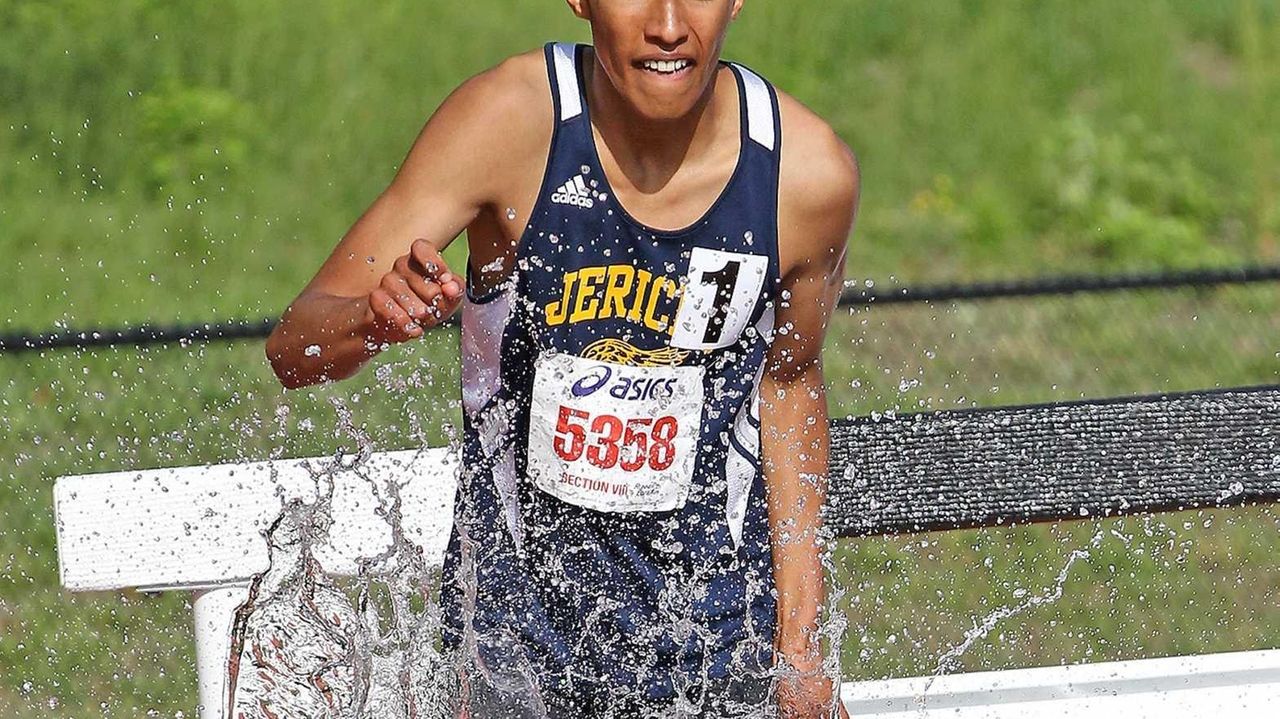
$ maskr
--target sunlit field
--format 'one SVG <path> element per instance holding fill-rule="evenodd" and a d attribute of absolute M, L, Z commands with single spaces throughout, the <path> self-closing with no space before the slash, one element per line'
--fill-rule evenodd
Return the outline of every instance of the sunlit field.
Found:
<path fill-rule="evenodd" d="M 0 332 L 276 316 L 391 175 L 428 114 L 457 82 L 509 55 L 554 39 L 588 39 L 560 2 L 182 3 L 0 0 Z M 1280 6 L 1270 1 L 1173 2 L 886 0 L 798 4 L 748 0 L 725 54 L 750 65 L 829 119 L 860 157 L 864 178 L 862 213 L 850 247 L 848 277 L 877 285 L 1280 260 Z M 195 686 L 189 605 L 182 594 L 67 595 L 59 589 L 51 503 L 53 479 L 67 474 L 326 454 L 356 446 L 333 410 L 343 405 L 380 450 L 445 444 L 460 428 L 456 331 L 443 329 L 420 343 L 396 348 L 348 383 L 285 393 L 273 379 L 258 342 L 0 356 L 0 716 L 195 716 Z M 1056 592 L 1055 581 L 1075 549 L 1091 552 L 1068 571 L 1058 600 L 1012 616 L 961 656 L 956 668 L 971 670 L 1280 646 L 1280 513 L 1252 508 L 1044 526 L 841 541 L 835 556 L 840 607 L 850 621 L 841 657 L 848 679 L 928 673 L 987 614 Z M 1280 286 L 860 309 L 836 317 L 824 356 L 834 417 L 1280 382 Z M 457 242 L 448 257 L 459 269 L 466 258 Z"/>

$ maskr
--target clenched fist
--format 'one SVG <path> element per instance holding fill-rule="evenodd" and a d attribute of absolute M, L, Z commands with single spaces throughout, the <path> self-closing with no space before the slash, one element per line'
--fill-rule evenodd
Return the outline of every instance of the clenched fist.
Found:
<path fill-rule="evenodd" d="M 462 279 L 449 271 L 441 254 L 432 243 L 422 239 L 414 240 L 408 254 L 398 257 L 392 269 L 383 276 L 378 287 L 369 293 L 365 322 L 370 328 L 368 340 L 376 344 L 405 342 L 422 336 L 425 330 L 440 324 L 456 310 L 463 297 Z"/>

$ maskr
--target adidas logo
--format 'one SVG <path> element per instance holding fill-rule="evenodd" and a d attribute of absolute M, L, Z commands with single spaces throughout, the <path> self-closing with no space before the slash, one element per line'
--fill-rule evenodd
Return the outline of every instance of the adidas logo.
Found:
<path fill-rule="evenodd" d="M 551 196 L 552 203 L 571 205 L 586 209 L 590 209 L 594 207 L 593 193 L 587 186 L 582 175 L 578 175 L 563 185 Z"/>

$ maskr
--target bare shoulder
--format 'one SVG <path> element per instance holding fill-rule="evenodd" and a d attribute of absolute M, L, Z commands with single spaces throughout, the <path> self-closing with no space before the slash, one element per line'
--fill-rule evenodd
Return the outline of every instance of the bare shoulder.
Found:
<path fill-rule="evenodd" d="M 528 103 L 551 104 L 543 51 L 539 49 L 512 56 L 467 80 L 446 101 L 446 105 L 454 101 L 485 104 L 480 109 L 494 110 L 521 107 L 528 109 Z"/>
<path fill-rule="evenodd" d="M 475 200 L 486 201 L 505 188 L 494 185 L 505 175 L 492 172 L 493 166 L 517 166 L 522 160 L 540 158 L 545 154 L 554 123 L 552 103 L 543 52 L 536 50 L 511 57 L 463 82 L 444 100 L 427 121 L 391 190 L 415 194 L 444 181 L 458 190 L 474 190 Z"/>
<path fill-rule="evenodd" d="M 857 160 L 852 150 L 821 117 L 787 94 L 778 92 L 782 129 L 782 144 L 779 197 L 780 228 L 785 244 L 791 246 L 793 255 L 814 256 L 813 252 L 828 249 L 840 254 L 851 230 L 859 196 L 861 179 Z"/>

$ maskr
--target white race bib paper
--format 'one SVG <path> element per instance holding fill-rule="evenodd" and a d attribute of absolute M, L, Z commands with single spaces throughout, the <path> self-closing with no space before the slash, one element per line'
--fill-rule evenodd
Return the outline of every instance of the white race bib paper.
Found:
<path fill-rule="evenodd" d="M 537 359 L 529 429 L 528 474 L 539 489 L 568 503 L 602 512 L 650 512 L 674 510 L 686 504 L 693 475 L 703 407 L 703 367 L 634 367 L 557 353 L 542 355 Z"/>

